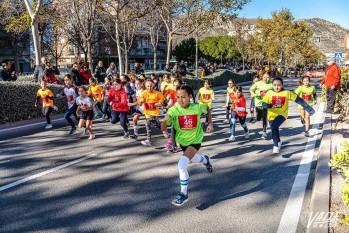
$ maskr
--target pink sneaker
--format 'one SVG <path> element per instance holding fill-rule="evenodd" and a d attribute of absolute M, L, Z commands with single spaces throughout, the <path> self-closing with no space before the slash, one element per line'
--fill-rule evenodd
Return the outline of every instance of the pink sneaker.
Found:
<path fill-rule="evenodd" d="M 93 134 L 91 134 L 89 138 L 89 140 L 91 140 L 95 139 L 95 135 Z"/>
<path fill-rule="evenodd" d="M 171 140 L 169 140 L 165 145 L 167 149 L 168 149 L 172 148 L 173 144 Z"/>

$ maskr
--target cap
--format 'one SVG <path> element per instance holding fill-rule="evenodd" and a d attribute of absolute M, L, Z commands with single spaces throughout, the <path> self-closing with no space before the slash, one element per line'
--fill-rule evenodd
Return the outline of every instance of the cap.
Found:
<path fill-rule="evenodd" d="M 328 58 L 327 61 L 328 62 L 335 62 L 335 58 L 333 56 L 332 58 Z"/>

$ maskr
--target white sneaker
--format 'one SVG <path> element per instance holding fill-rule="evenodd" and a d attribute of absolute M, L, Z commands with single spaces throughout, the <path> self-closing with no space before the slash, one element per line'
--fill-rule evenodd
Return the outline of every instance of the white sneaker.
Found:
<path fill-rule="evenodd" d="M 163 131 L 163 135 L 165 139 L 169 138 L 169 134 L 165 131 Z"/>
<path fill-rule="evenodd" d="M 244 135 L 245 139 L 249 139 L 250 135 L 248 130 Z"/>
<path fill-rule="evenodd" d="M 278 141 L 278 148 L 280 151 L 282 144 L 281 140 L 279 143 Z"/>
<path fill-rule="evenodd" d="M 44 128 L 47 129 L 51 129 L 53 127 L 52 124 L 46 124 L 48 125 Z"/>
<path fill-rule="evenodd" d="M 226 119 L 222 122 L 225 124 L 229 123 L 229 121 L 230 120 Z"/>
<path fill-rule="evenodd" d="M 143 140 L 145 141 L 141 141 L 141 143 L 142 145 L 150 147 L 151 146 L 151 142 L 148 140 Z"/>
<path fill-rule="evenodd" d="M 56 111 L 58 110 L 58 107 L 54 105 L 53 106 L 53 110 Z"/>
<path fill-rule="evenodd" d="M 277 154 L 281 151 L 280 150 L 279 148 L 274 146 L 273 148 L 273 152 L 271 153 L 275 154 Z"/>
<path fill-rule="evenodd" d="M 235 141 L 235 136 L 233 135 L 231 135 L 229 139 L 229 141 Z"/>
<path fill-rule="evenodd" d="M 267 139 L 267 134 L 264 132 L 263 131 L 261 138 L 263 139 Z"/>

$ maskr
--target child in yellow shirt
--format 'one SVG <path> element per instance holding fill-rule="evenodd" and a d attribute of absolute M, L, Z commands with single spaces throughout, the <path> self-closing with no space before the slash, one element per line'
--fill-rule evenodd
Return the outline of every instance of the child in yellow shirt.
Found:
<path fill-rule="evenodd" d="M 54 109 L 53 108 L 53 98 L 54 96 L 51 90 L 47 88 L 47 84 L 45 81 L 41 81 L 40 88 L 37 93 L 37 97 L 35 103 L 35 107 L 38 107 L 38 102 L 41 98 L 42 104 L 42 114 L 46 117 L 47 125 L 45 128 L 46 129 L 51 129 L 52 127 L 51 121 L 50 119 L 50 115 Z"/>
<path fill-rule="evenodd" d="M 102 114 L 98 114 L 98 110 L 102 113 L 103 113 L 102 106 L 101 104 L 103 100 L 103 88 L 97 84 L 97 82 L 95 78 L 90 78 L 89 81 L 90 86 L 89 87 L 88 91 L 87 96 L 91 96 L 91 98 L 94 102 L 93 107 L 95 114 L 94 120 L 95 119 L 99 118 L 103 115 Z"/>

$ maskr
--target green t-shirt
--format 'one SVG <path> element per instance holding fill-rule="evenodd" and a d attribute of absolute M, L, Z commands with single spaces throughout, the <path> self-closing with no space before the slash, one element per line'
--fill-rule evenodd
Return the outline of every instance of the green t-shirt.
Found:
<path fill-rule="evenodd" d="M 263 80 L 257 82 L 249 89 L 252 90 L 256 93 L 257 97 L 256 95 L 254 102 L 255 100 L 255 106 L 257 107 L 261 107 L 262 105 L 262 100 L 263 98 L 266 94 L 268 90 L 272 90 L 273 86 L 272 87 L 272 82 L 270 81 L 267 83 L 263 82 Z"/>
<path fill-rule="evenodd" d="M 207 113 L 207 106 L 203 104 L 197 104 L 191 103 L 187 108 L 183 108 L 178 104 L 175 105 L 168 110 L 167 114 L 171 115 L 171 117 L 167 123 L 168 127 L 173 122 L 174 129 L 176 130 L 176 134 L 175 138 L 178 143 L 183 146 L 188 146 L 192 144 L 199 144 L 202 142 L 204 133 L 201 125 L 200 116 Z"/>
<path fill-rule="evenodd" d="M 313 106 L 314 100 L 313 96 L 317 93 L 316 92 L 315 86 L 309 86 L 307 87 L 303 85 L 301 86 L 299 86 L 295 91 L 295 93 L 307 103 L 311 106 Z M 304 108 L 300 106 L 302 110 Z"/>

